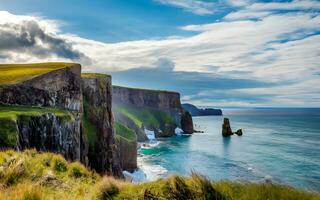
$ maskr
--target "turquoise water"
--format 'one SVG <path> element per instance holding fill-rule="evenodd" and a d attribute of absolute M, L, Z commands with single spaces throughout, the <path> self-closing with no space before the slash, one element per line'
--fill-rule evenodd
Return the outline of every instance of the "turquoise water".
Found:
<path fill-rule="evenodd" d="M 173 173 L 184 175 L 190 174 L 191 170 L 198 172 L 209 177 L 214 180 L 228 179 L 233 180 L 245 180 L 257 182 L 263 181 L 266 179 L 272 179 L 272 181 L 312 190 L 320 190 L 320 112 L 310 112 L 302 110 L 298 112 L 275 110 L 224 110 L 225 117 L 229 117 L 233 131 L 242 127 L 244 135 L 240 137 L 235 135 L 230 138 L 223 138 L 221 135 L 221 128 L 223 117 L 217 116 L 193 117 L 196 129 L 205 131 L 202 133 L 196 133 L 190 137 L 179 136 L 166 139 L 161 139 L 159 145 L 153 148 L 140 150 L 142 157 L 139 158 L 139 164 L 146 172 L 147 176 L 154 178 L 161 176 L 166 176 Z"/>

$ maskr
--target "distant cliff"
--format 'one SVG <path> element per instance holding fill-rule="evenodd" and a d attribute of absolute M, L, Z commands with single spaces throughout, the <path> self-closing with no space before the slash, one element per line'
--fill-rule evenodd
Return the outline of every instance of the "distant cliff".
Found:
<path fill-rule="evenodd" d="M 100 75 L 94 74 L 85 76 L 81 79 L 81 67 L 79 64 L 67 63 L 40 63 L 37 64 L 0 65 L 0 148 L 14 148 L 18 150 L 22 150 L 28 148 L 35 148 L 40 151 L 49 151 L 62 154 L 66 159 L 80 161 L 98 172 L 122 177 L 122 172 L 114 135 L 111 99 L 111 78 L 104 75 Z"/>
<path fill-rule="evenodd" d="M 193 125 L 191 117 L 187 115 L 186 111 L 181 107 L 180 98 L 180 94 L 176 92 L 158 90 L 154 90 L 131 88 L 117 86 L 113 86 L 113 103 L 116 109 L 114 111 L 117 121 L 117 119 L 131 128 L 136 129 L 144 129 L 153 130 L 157 137 L 168 137 L 174 135 L 177 127 L 181 128 L 186 133 L 193 133 Z M 135 123 L 135 126 L 130 125 L 129 119 Z M 183 122 L 182 120 L 188 120 Z"/>
<path fill-rule="evenodd" d="M 195 106 L 191 104 L 185 103 L 186 104 L 182 104 L 182 107 L 186 110 L 190 112 L 192 116 L 200 116 L 217 115 L 222 115 L 222 110 L 220 109 L 216 109 L 208 108 L 202 109 L 198 108 Z"/>

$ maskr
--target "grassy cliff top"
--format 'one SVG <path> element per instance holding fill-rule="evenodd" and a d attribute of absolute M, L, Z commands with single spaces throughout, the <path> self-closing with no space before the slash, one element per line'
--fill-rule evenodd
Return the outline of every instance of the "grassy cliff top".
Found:
<path fill-rule="evenodd" d="M 52 71 L 57 70 L 75 65 L 75 63 L 50 62 L 46 63 L 42 63 L 22 64 L 0 64 L 0 85 L 10 85 L 19 83 L 33 78 L 47 73 Z"/>
<path fill-rule="evenodd" d="M 111 75 L 98 73 L 83 73 L 82 72 L 81 77 L 85 78 L 100 77 L 111 77 Z"/>
<path fill-rule="evenodd" d="M 116 133 L 116 137 L 120 137 L 125 139 L 129 141 L 136 141 L 136 135 L 134 131 L 130 129 L 126 126 L 119 122 L 115 122 L 114 124 Z"/>
<path fill-rule="evenodd" d="M 22 106 L 1 105 L 0 105 L 0 119 L 7 119 L 14 120 L 14 121 L 20 116 L 39 116 L 47 113 L 51 113 L 56 115 L 58 117 L 63 117 L 68 119 L 72 119 L 73 117 L 71 113 L 69 111 L 56 108 L 42 107 Z"/>
<path fill-rule="evenodd" d="M 61 156 L 51 153 L 40 153 L 34 150 L 27 150 L 23 152 L 10 151 L 0 151 L 0 199 L 21 200 L 25 199 L 40 200 L 44 199 L 75 200 L 109 200 L 113 199 L 117 200 L 124 199 L 132 200 L 143 199 L 153 199 L 166 200 L 179 199 L 202 200 L 210 199 L 221 200 L 249 200 L 256 199 L 262 200 L 266 199 L 273 200 L 320 200 L 320 193 L 313 193 L 281 185 L 261 183 L 259 184 L 222 181 L 223 182 L 212 182 L 205 178 L 194 173 L 189 177 L 174 176 L 150 182 L 146 182 L 138 184 L 134 184 L 120 180 L 116 180 L 111 177 L 103 177 L 85 168 L 84 166 L 77 162 L 69 163 Z"/>
<path fill-rule="evenodd" d="M 113 87 L 128 89 L 133 90 L 137 90 L 147 92 L 158 92 L 172 94 L 179 94 L 179 92 L 166 90 L 151 89 L 143 88 L 127 87 L 123 86 L 113 85 Z"/>

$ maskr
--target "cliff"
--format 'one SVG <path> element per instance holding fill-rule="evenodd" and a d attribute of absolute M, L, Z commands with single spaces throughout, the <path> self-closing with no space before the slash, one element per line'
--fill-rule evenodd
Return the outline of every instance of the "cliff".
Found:
<path fill-rule="evenodd" d="M 214 109 L 210 108 L 200 109 L 193 105 L 188 103 L 184 103 L 186 104 L 182 104 L 182 107 L 186 110 L 190 112 L 192 116 L 205 116 L 216 115 L 221 116 L 222 114 L 222 110 L 220 109 Z"/>
<path fill-rule="evenodd" d="M 111 77 L 107 75 L 97 74 L 82 74 L 82 84 L 84 108 L 83 123 L 82 129 L 83 137 L 82 135 L 83 140 L 89 142 L 83 142 L 83 155 L 82 159 L 84 163 L 88 163 L 91 167 L 97 171 L 111 175 L 121 176 L 122 173 L 117 149 L 116 148 L 114 133 L 113 122 L 112 108 Z"/>
<path fill-rule="evenodd" d="M 27 148 L 35 148 L 42 151 L 50 151 L 62 154 L 68 159 L 75 160 L 80 160 L 80 130 L 82 107 L 82 98 L 80 80 L 81 67 L 79 64 L 65 63 L 41 63 L 30 65 L 0 65 L 0 126 L 1 148 L 13 148 L 21 150 Z"/>
<path fill-rule="evenodd" d="M 67 63 L 39 63 L 37 64 L 0 65 L 0 148 L 13 148 L 18 150 L 22 150 L 28 148 L 34 148 L 40 151 L 48 151 L 62 154 L 66 159 L 80 161 L 89 166 L 98 172 L 122 177 L 122 173 L 114 136 L 112 111 L 111 110 L 111 77 L 96 75 L 85 75 L 81 80 L 81 67 L 79 64 Z"/>
<path fill-rule="evenodd" d="M 138 140 L 144 140 L 145 136 L 141 133 L 146 129 L 154 131 L 156 137 L 169 137 L 175 134 L 175 130 L 178 126 L 186 133 L 193 133 L 193 126 L 191 116 L 188 116 L 181 106 L 180 99 L 180 94 L 176 92 L 158 90 L 154 90 L 131 88 L 117 86 L 113 86 L 113 103 L 115 108 L 114 111 L 117 122 L 118 121 L 125 124 L 136 132 L 138 136 Z M 187 119 L 189 121 L 183 121 Z"/>

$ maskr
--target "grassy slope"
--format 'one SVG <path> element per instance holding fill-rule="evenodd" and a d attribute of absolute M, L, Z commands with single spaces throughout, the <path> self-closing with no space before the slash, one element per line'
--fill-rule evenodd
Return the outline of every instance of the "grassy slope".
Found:
<path fill-rule="evenodd" d="M 72 120 L 74 119 L 72 114 L 68 111 L 55 108 L 34 107 L 26 106 L 10 106 L 0 105 L 0 145 L 11 146 L 15 146 L 17 137 L 16 134 L 16 123 L 15 123 L 18 118 L 23 119 L 28 119 L 29 117 L 40 116 L 46 113 L 52 113 L 56 115 L 58 117 L 60 117 L 67 120 Z"/>
<path fill-rule="evenodd" d="M 37 76 L 42 75 L 51 71 L 52 71 L 72 66 L 75 63 L 60 63 L 56 62 L 58 63 L 45 63 L 23 64 L 0 64 L 0 85 L 7 85 L 16 84 L 33 78 Z"/>
<path fill-rule="evenodd" d="M 130 142 L 131 141 L 136 141 L 136 135 L 133 130 L 130 129 L 124 125 L 119 122 L 115 122 L 114 125 L 116 133 L 116 137 L 124 138 L 126 140 Z"/>
<path fill-rule="evenodd" d="M 154 127 L 159 128 L 160 124 L 162 123 L 166 123 L 175 124 L 174 120 L 170 117 L 167 113 L 150 108 L 142 107 L 144 108 L 131 106 L 123 105 L 118 105 L 114 107 L 115 112 L 118 112 L 126 116 L 132 120 L 137 126 L 138 127 L 142 127 L 143 124 L 147 124 Z"/>
<path fill-rule="evenodd" d="M 13 151 L 4 151 L 0 152 L 0 200 L 9 199 L 13 200 L 32 199 L 57 199 L 61 200 L 68 199 L 131 199 L 193 199 L 242 200 L 249 199 L 262 200 L 266 199 L 273 200 L 312 200 L 320 199 L 320 195 L 300 190 L 285 186 L 270 184 L 258 184 L 227 182 L 211 182 L 201 176 L 194 174 L 189 178 L 177 176 L 173 176 L 166 179 L 160 179 L 156 181 L 137 184 L 133 184 L 108 177 L 102 177 L 95 173 L 88 170 L 79 163 L 69 163 L 60 156 L 52 153 L 39 153 L 33 150 L 28 150 L 22 153 L 18 153 Z"/>

